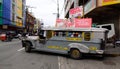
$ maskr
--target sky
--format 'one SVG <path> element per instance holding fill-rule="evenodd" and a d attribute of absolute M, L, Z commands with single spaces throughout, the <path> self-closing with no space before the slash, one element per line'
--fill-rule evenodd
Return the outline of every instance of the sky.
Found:
<path fill-rule="evenodd" d="M 58 16 L 54 13 L 57 13 L 57 0 L 26 0 L 26 5 L 29 6 L 29 11 L 32 12 L 33 15 L 40 20 L 42 20 L 44 24 L 44 26 L 55 26 L 56 16 Z M 64 0 L 59 0 L 59 7 L 60 11 L 59 11 L 61 15 L 60 14 L 60 18 L 64 18 L 64 10 L 62 10 L 64 5 Z"/>

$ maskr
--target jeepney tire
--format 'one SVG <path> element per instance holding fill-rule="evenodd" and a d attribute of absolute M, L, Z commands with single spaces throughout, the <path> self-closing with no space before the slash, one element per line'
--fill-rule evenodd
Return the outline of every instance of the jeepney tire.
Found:
<path fill-rule="evenodd" d="M 82 53 L 77 49 L 71 49 L 70 52 L 70 57 L 77 60 L 82 58 Z"/>
<path fill-rule="evenodd" d="M 28 42 L 26 42 L 25 45 L 25 52 L 26 52 L 30 53 L 31 51 L 30 43 Z"/>

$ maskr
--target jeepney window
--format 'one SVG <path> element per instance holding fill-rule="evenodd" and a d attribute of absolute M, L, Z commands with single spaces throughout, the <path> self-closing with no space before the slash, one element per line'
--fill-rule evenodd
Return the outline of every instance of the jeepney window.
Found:
<path fill-rule="evenodd" d="M 82 32 L 77 32 L 79 31 L 75 32 L 71 31 L 69 32 L 68 33 L 68 37 L 81 37 L 82 36 Z"/>
<path fill-rule="evenodd" d="M 91 39 L 91 33 L 89 32 L 84 32 L 84 40 L 86 41 L 90 41 Z"/>
<path fill-rule="evenodd" d="M 64 31 L 54 31 L 54 36 L 58 36 L 61 37 L 59 36 L 64 37 L 66 36 L 66 32 Z"/>
<path fill-rule="evenodd" d="M 72 32 L 68 32 L 68 37 L 73 37 Z"/>
<path fill-rule="evenodd" d="M 58 32 L 56 30 L 54 33 L 54 36 L 58 36 Z"/>

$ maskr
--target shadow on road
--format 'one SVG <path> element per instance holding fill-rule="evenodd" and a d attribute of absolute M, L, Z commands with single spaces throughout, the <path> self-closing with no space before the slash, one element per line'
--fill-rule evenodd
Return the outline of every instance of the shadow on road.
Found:
<path fill-rule="evenodd" d="M 109 57 L 114 57 L 116 56 L 106 55 L 105 54 L 104 58 L 99 55 L 86 54 L 84 54 L 82 59 L 80 60 L 92 60 L 103 61 L 107 59 Z M 59 56 L 70 59 L 73 59 L 69 57 L 71 56 L 68 55 L 55 53 L 47 52 L 45 52 L 37 50 L 32 50 L 31 53 L 37 54 L 40 55 L 38 54 L 46 55 L 55 56 Z"/>
<path fill-rule="evenodd" d="M 39 55 L 40 54 L 44 55 L 57 56 L 68 57 L 66 58 L 70 57 L 67 55 L 55 53 L 47 52 L 37 50 L 33 50 L 29 53 L 34 53 Z"/>

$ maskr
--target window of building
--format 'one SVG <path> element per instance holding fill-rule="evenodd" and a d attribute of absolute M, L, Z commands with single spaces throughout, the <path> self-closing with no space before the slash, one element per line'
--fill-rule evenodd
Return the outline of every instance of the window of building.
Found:
<path fill-rule="evenodd" d="M 11 0 L 14 2 L 15 2 L 15 0 Z"/>
<path fill-rule="evenodd" d="M 16 14 L 12 13 L 12 20 L 14 23 L 15 19 L 15 15 Z"/>

